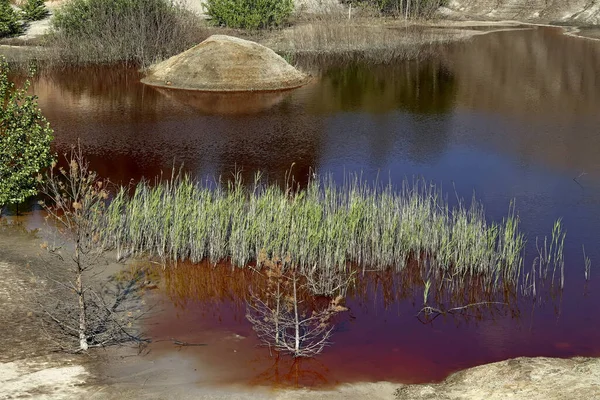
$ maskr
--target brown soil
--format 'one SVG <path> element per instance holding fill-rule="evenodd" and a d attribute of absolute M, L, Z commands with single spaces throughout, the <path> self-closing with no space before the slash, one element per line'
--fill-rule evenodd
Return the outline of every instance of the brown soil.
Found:
<path fill-rule="evenodd" d="M 48 267 L 38 255 L 39 251 L 34 247 L 35 235 L 17 227 L 0 226 L 0 305 L 0 338 L 0 362 L 8 362 L 31 357 L 44 356 L 48 354 L 53 344 L 45 335 L 41 334 L 41 326 L 34 316 L 37 307 L 32 297 L 44 290 L 44 284 L 41 279 Z"/>

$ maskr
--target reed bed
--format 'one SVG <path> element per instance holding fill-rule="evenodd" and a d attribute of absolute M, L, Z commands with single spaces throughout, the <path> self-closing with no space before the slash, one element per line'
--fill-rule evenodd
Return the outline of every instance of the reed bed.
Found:
<path fill-rule="evenodd" d="M 487 222 L 483 207 L 474 197 L 468 206 L 463 200 L 451 208 L 439 187 L 421 180 L 405 181 L 397 188 L 391 185 L 369 184 L 356 176 L 348 177 L 343 184 L 337 184 L 329 177 L 314 177 L 303 190 L 262 183 L 258 175 L 253 185 L 245 186 L 240 179 L 221 185 L 209 185 L 194 181 L 186 175 L 151 184 L 145 181 L 138 184 L 130 195 L 125 187 L 118 191 L 103 216 L 103 238 L 106 245 L 126 255 L 155 255 L 167 262 L 180 262 L 186 260 L 196 263 L 206 260 L 214 264 L 225 260 L 238 267 L 245 267 L 261 258 L 279 259 L 284 268 L 297 268 L 306 276 L 312 276 L 323 282 L 333 282 L 338 273 L 347 274 L 355 267 L 364 270 L 384 270 L 390 268 L 400 271 L 416 260 L 422 268 L 424 279 L 438 278 L 465 283 L 475 278 L 483 289 L 490 290 L 504 283 L 516 284 L 523 265 L 524 236 L 519 231 L 519 220 L 512 204 L 506 217 L 500 222 Z"/>
<path fill-rule="evenodd" d="M 413 60 L 425 57 L 434 53 L 439 46 L 453 40 L 459 40 L 465 35 L 460 35 L 453 31 L 440 31 L 419 26 L 387 23 L 382 18 L 352 21 L 334 20 L 323 22 L 303 23 L 290 27 L 261 40 L 261 43 L 284 55 L 291 61 L 308 70 L 318 70 L 334 61 L 338 62 L 342 60 L 348 62 L 365 61 L 375 64 L 387 64 L 403 60 Z"/>

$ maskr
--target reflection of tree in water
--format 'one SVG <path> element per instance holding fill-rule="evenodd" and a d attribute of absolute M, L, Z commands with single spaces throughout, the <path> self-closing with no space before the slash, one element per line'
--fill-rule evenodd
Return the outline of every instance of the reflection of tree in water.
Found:
<path fill-rule="evenodd" d="M 251 301 L 251 294 L 258 295 L 261 301 L 273 304 L 274 294 L 274 280 L 267 277 L 265 269 L 245 268 L 233 268 L 224 264 L 215 267 L 206 263 L 198 265 L 182 263 L 175 267 L 170 267 L 160 271 L 167 296 L 179 308 L 186 308 L 190 303 L 197 302 L 204 304 L 203 308 L 212 309 L 218 314 L 218 309 L 225 306 L 233 308 L 236 314 L 235 320 L 241 321 L 247 313 L 247 300 Z M 355 278 L 345 292 L 346 303 L 351 313 L 341 313 L 329 322 L 338 326 L 345 326 L 346 319 L 360 315 L 366 319 L 360 323 L 368 323 L 368 318 L 376 318 L 376 314 L 385 310 L 390 310 L 400 305 L 412 310 L 412 315 L 416 315 L 423 305 L 423 298 L 425 277 L 421 266 L 416 260 L 410 262 L 405 270 L 399 273 L 393 269 L 354 274 Z M 521 315 L 521 307 L 525 304 L 531 305 L 531 298 L 522 299 L 515 290 L 508 287 L 493 291 L 486 290 L 476 278 L 462 282 L 462 286 L 450 285 L 443 277 L 436 279 L 430 277 L 432 284 L 428 300 L 431 305 L 441 309 L 447 309 L 473 303 L 490 302 L 490 304 L 469 309 L 451 316 L 455 324 L 467 324 L 507 316 L 518 319 Z M 327 310 L 331 305 L 332 297 L 314 296 L 307 289 L 303 280 L 304 289 L 298 292 L 298 300 L 302 306 L 311 312 Z M 536 302 L 550 301 L 551 296 L 547 293 L 539 296 Z M 506 306 L 499 307 L 491 302 L 506 303 Z M 289 279 L 287 289 L 290 289 Z"/>
<path fill-rule="evenodd" d="M 167 274 L 171 277 L 165 289 L 172 299 L 182 306 L 190 309 L 191 314 L 182 314 L 181 330 L 168 330 L 167 337 L 175 337 L 192 332 L 202 335 L 205 329 L 220 336 L 235 332 L 247 337 L 236 347 L 240 358 L 227 356 L 231 349 L 229 340 L 220 346 L 209 359 L 224 368 L 231 368 L 245 382 L 260 385 L 313 387 L 336 384 L 340 381 L 360 379 L 366 377 L 383 380 L 395 377 L 405 379 L 440 379 L 459 364 L 464 365 L 491 360 L 495 357 L 515 357 L 523 348 L 519 343 L 525 339 L 517 333 L 517 339 L 509 335 L 514 331 L 527 331 L 530 327 L 552 318 L 552 304 L 546 304 L 539 314 L 539 306 L 529 298 L 524 299 L 501 290 L 490 297 L 475 284 L 466 281 L 463 292 L 449 293 L 449 287 L 437 283 L 431 289 L 429 304 L 444 310 L 478 301 L 492 301 L 507 302 L 508 306 L 491 304 L 468 308 L 463 312 L 418 319 L 417 314 L 423 306 L 424 277 L 416 261 L 401 273 L 391 270 L 358 274 L 348 290 L 345 304 L 350 310 L 337 315 L 332 322 L 335 326 L 331 346 L 318 356 L 306 359 L 292 357 L 261 346 L 245 317 L 247 300 L 250 293 L 268 288 L 264 270 L 233 268 L 229 265 L 195 265 L 180 263 L 176 268 L 158 269 L 161 274 Z M 301 297 L 308 306 L 321 309 L 327 306 L 328 298 Z M 542 331 L 536 341 L 542 344 L 562 335 Z M 439 342 L 440 337 L 460 350 L 447 353 Z M 489 352 L 487 341 L 494 343 L 493 334 L 503 345 Z M 481 339 L 472 344 L 474 336 Z"/>
<path fill-rule="evenodd" d="M 140 83 L 140 78 L 144 75 L 134 66 L 122 64 L 111 65 L 75 66 L 59 68 L 42 67 L 32 86 L 32 90 L 43 100 L 47 92 L 59 91 L 61 95 L 67 97 L 63 101 L 75 101 L 87 103 L 101 103 L 103 107 L 93 106 L 95 111 L 103 110 L 118 113 L 119 118 L 124 119 L 137 120 L 142 115 L 146 118 L 155 111 L 161 98 L 160 94 Z"/>
<path fill-rule="evenodd" d="M 267 278 L 267 287 L 260 291 L 254 290 L 247 303 L 247 310 L 246 317 L 263 344 L 275 351 L 289 354 L 296 358 L 303 358 L 316 356 L 323 351 L 325 347 L 331 344 L 330 339 L 334 329 L 332 322 L 333 317 L 339 312 L 348 311 L 341 304 L 343 296 L 339 295 L 330 300 L 327 305 L 320 307 L 308 291 L 305 276 L 282 260 L 268 260 L 264 255 L 261 263 L 265 266 L 264 271 Z M 340 288 L 339 292 L 345 292 L 345 288 Z"/>
<path fill-rule="evenodd" d="M 329 369 L 317 359 L 313 358 L 292 358 L 283 356 L 276 353 L 272 359 L 272 364 L 249 383 L 253 385 L 266 385 L 274 387 L 313 387 L 333 383 L 328 381 Z"/>
<path fill-rule="evenodd" d="M 358 380 L 367 377 L 384 380 L 393 378 L 412 379 L 441 379 L 459 365 L 470 365 L 500 357 L 515 357 L 525 349 L 522 345 L 529 335 L 520 334 L 533 326 L 539 328 L 540 317 L 532 318 L 533 306 L 531 299 L 524 301 L 505 299 L 502 291 L 493 299 L 511 302 L 509 307 L 484 306 L 470 309 L 463 313 L 441 316 L 432 321 L 423 320 L 423 326 L 416 316 L 423 303 L 423 278 L 416 263 L 401 274 L 390 270 L 358 276 L 348 292 L 346 305 L 351 310 L 336 317 L 333 345 L 316 358 L 298 359 L 274 352 L 270 356 L 268 348 L 254 348 L 258 342 L 244 317 L 246 310 L 246 299 L 251 289 L 265 284 L 264 271 L 259 272 L 228 266 L 197 266 L 181 263 L 175 268 L 159 269 L 161 273 L 181 276 L 168 284 L 165 290 L 175 298 L 185 295 L 186 301 L 180 302 L 196 312 L 185 316 L 178 331 L 170 330 L 167 337 L 207 329 L 218 332 L 236 332 L 248 337 L 237 348 L 239 358 L 226 355 L 231 351 L 229 340 L 209 358 L 219 368 L 230 368 L 235 371 L 236 380 L 258 385 L 281 387 L 292 386 L 307 387 L 334 385 L 339 381 Z M 476 292 L 471 294 L 466 293 L 453 299 L 438 295 L 435 305 L 443 309 L 463 305 L 473 295 L 475 300 L 487 300 Z M 560 333 L 538 332 L 534 341 L 536 350 L 556 354 L 544 344 L 561 337 Z M 549 303 L 541 316 L 542 322 L 552 320 L 552 309 Z M 444 338 L 443 342 L 452 344 L 455 350 L 447 352 L 439 341 L 440 336 Z M 233 322 L 230 314 L 234 302 L 237 316 Z M 204 300 L 192 305 L 194 297 Z M 432 288 L 431 301 L 438 290 Z M 198 311 L 209 314 L 198 318 Z"/>
<path fill-rule="evenodd" d="M 353 64 L 333 67 L 324 72 L 321 85 L 313 97 L 313 109 L 318 113 L 361 112 L 359 118 L 369 118 L 366 132 L 373 154 L 373 159 L 377 162 L 387 159 L 397 141 L 409 157 L 419 161 L 438 156 L 444 152 L 448 141 L 448 115 L 454 104 L 456 86 L 454 77 L 436 60 L 417 62 L 404 62 L 394 65 L 383 65 Z"/>
<path fill-rule="evenodd" d="M 394 65 L 371 65 L 364 63 L 357 63 L 331 67 L 324 72 L 321 79 L 321 84 L 311 100 L 315 111 L 328 113 L 342 111 L 365 111 L 371 113 L 386 113 L 397 110 L 423 114 L 436 114 L 448 112 L 453 104 L 455 93 L 455 84 L 453 76 L 436 60 L 417 62 L 404 62 Z"/>

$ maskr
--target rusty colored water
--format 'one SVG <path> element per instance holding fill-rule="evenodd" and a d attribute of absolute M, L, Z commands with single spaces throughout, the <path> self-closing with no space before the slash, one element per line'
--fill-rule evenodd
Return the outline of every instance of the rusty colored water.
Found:
<path fill-rule="evenodd" d="M 528 241 L 526 263 L 532 264 L 536 236 L 549 234 L 554 220 L 562 216 L 566 231 L 566 287 L 561 300 L 544 295 L 545 305 L 533 308 L 529 301 L 516 302 L 517 312 L 486 314 L 483 320 L 441 318 L 425 326 L 414 317 L 421 305 L 422 288 L 415 286 L 414 296 L 397 297 L 397 283 L 389 277 L 368 277 L 361 293 L 354 292 L 346 299 L 350 311 L 339 318 L 332 346 L 316 359 L 292 366 L 287 358 L 276 363 L 265 348 L 258 348 L 249 323 L 244 318 L 242 272 L 236 271 L 204 288 L 201 283 L 209 274 L 193 276 L 200 298 L 183 290 L 161 292 L 164 309 L 152 331 L 159 336 L 210 343 L 206 348 L 185 348 L 213 366 L 215 382 L 282 382 L 315 385 L 358 380 L 420 382 L 438 380 L 457 369 L 516 356 L 600 356 L 599 280 L 600 196 L 600 43 L 561 35 L 559 30 L 543 28 L 483 35 L 464 43 L 450 45 L 433 60 L 389 65 L 327 65 L 310 85 L 290 92 L 228 96 L 164 92 L 139 84 L 140 73 L 123 67 L 101 67 L 45 72 L 33 85 L 43 111 L 56 131 L 55 147 L 61 152 L 79 139 L 96 171 L 119 183 L 156 176 L 184 163 L 185 170 L 200 178 L 226 176 L 239 169 L 246 177 L 261 169 L 271 180 L 282 180 L 290 167 L 301 182 L 315 169 L 341 180 L 346 172 L 363 172 L 363 177 L 398 181 L 416 174 L 443 185 L 449 194 L 469 198 L 474 192 L 484 202 L 490 219 L 501 220 L 514 198 Z M 582 245 L 592 261 L 592 281 L 585 285 Z M 189 270 L 177 270 L 187 280 Z"/>
<path fill-rule="evenodd" d="M 597 306 L 597 296 L 579 296 L 576 290 L 567 290 L 562 300 L 547 293 L 542 296 L 545 302 L 534 305 L 532 301 L 501 296 L 498 300 L 507 301 L 508 305 L 492 305 L 472 308 L 458 315 L 448 315 L 429 320 L 418 314 L 422 307 L 423 282 L 419 275 L 389 272 L 360 274 L 349 290 L 345 304 L 348 310 L 337 315 L 332 322 L 335 327 L 331 345 L 317 358 L 295 361 L 289 356 L 273 354 L 258 340 L 245 316 L 249 293 L 264 293 L 264 276 L 250 269 L 233 269 L 225 265 L 184 265 L 162 272 L 161 303 L 162 311 L 152 319 L 149 333 L 158 340 L 176 339 L 188 343 L 204 343 L 208 346 L 199 348 L 188 347 L 181 350 L 196 355 L 200 363 L 215 369 L 208 380 L 215 383 L 238 383 L 273 386 L 330 386 L 344 382 L 367 381 L 393 381 L 407 383 L 439 381 L 455 370 L 513 357 L 542 355 L 564 357 L 579 355 L 600 356 L 600 346 L 596 339 L 600 325 L 593 313 Z M 575 299 L 584 300 L 578 309 L 570 309 L 566 304 Z M 163 346 L 154 351 L 166 351 Z M 312 301 L 303 297 L 302 302 Z M 443 303 L 435 301 L 442 308 Z"/>

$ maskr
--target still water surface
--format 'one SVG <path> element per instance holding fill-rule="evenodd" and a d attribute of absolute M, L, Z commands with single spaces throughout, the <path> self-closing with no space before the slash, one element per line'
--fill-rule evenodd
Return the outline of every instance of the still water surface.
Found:
<path fill-rule="evenodd" d="M 260 169 L 271 180 L 281 180 L 292 165 L 296 179 L 303 183 L 313 170 L 342 179 L 347 172 L 362 172 L 365 179 L 383 179 L 398 183 L 405 177 L 421 176 L 442 185 L 450 194 L 468 198 L 474 193 L 484 202 L 490 219 L 500 220 L 514 199 L 529 241 L 527 263 L 532 261 L 536 235 L 548 235 L 555 219 L 562 217 L 566 231 L 566 288 L 561 299 L 546 298 L 543 306 L 532 307 L 530 300 L 519 303 L 519 319 L 507 312 L 489 315 L 481 321 L 447 318 L 423 325 L 414 317 L 421 305 L 422 291 L 400 299 L 392 277 L 373 276 L 363 282 L 366 289 L 347 298 L 348 313 L 340 317 L 333 340 L 335 344 L 320 357 L 301 366 L 277 365 L 265 349 L 257 349 L 250 325 L 244 318 L 243 294 L 233 288 L 238 271 L 205 286 L 202 296 L 190 295 L 189 288 L 165 289 L 163 312 L 152 330 L 158 336 L 210 342 L 209 347 L 188 350 L 214 365 L 215 380 L 264 383 L 286 381 L 317 385 L 356 380 L 418 382 L 437 380 L 458 369 L 517 356 L 600 356 L 600 269 L 600 172 L 600 43 L 561 35 L 559 30 L 544 28 L 488 34 L 445 48 L 432 60 L 381 66 L 355 64 L 323 66 L 310 84 L 293 92 L 222 95 L 161 91 L 141 85 L 137 71 L 121 68 L 89 68 L 46 73 L 33 84 L 43 110 L 56 132 L 56 150 L 63 151 L 79 139 L 95 170 L 119 183 L 170 173 L 172 166 L 183 163 L 185 170 L 200 178 L 227 175 L 237 170 L 248 177 Z M 582 245 L 592 261 L 592 282 L 585 286 Z M 197 274 L 186 283 L 210 278 L 210 269 L 196 268 Z M 181 274 L 194 274 L 182 267 Z"/>

